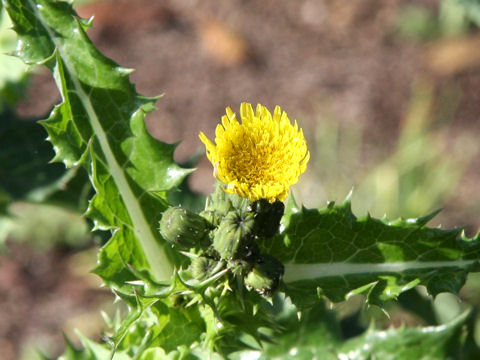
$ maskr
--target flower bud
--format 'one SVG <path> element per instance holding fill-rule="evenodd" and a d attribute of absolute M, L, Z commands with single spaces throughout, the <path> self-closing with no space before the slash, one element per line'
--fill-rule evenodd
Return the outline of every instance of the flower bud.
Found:
<path fill-rule="evenodd" d="M 202 280 L 208 278 L 211 274 L 212 271 L 218 263 L 214 260 L 203 257 L 198 257 L 194 259 L 193 258 L 191 265 L 192 274 L 196 280 Z"/>
<path fill-rule="evenodd" d="M 216 226 L 218 226 L 225 215 L 232 210 L 232 204 L 230 200 L 228 195 L 222 189 L 222 183 L 217 182 L 215 191 L 213 192 L 207 200 L 207 204 L 205 209 L 202 213 L 206 215 L 211 218 L 210 222 Z"/>
<path fill-rule="evenodd" d="M 180 207 L 170 207 L 163 213 L 159 229 L 161 234 L 164 239 L 173 244 L 186 248 L 190 248 L 199 244 L 211 228 L 210 223 L 204 218 L 197 214 Z"/>
<path fill-rule="evenodd" d="M 199 212 L 199 215 L 206 219 L 210 224 L 215 224 L 216 220 L 216 217 L 214 212 L 212 211 L 206 210 Z"/>
<path fill-rule="evenodd" d="M 284 272 L 284 268 L 283 264 L 273 257 L 267 254 L 263 254 L 259 260 L 254 266 L 244 280 L 247 287 L 255 289 L 260 294 L 269 296 L 277 289 L 280 279 Z"/>
<path fill-rule="evenodd" d="M 252 270 L 252 265 L 248 261 L 241 259 L 238 259 L 230 261 L 228 265 L 231 271 L 235 276 L 239 276 L 243 277 Z"/>
<path fill-rule="evenodd" d="M 255 202 L 251 204 L 251 209 L 255 214 L 255 231 L 258 236 L 269 237 L 275 236 L 279 232 L 280 221 L 284 213 L 284 206 L 283 202 L 278 201 L 271 203 L 264 199 L 262 199 Z"/>
<path fill-rule="evenodd" d="M 254 225 L 253 215 L 249 213 L 243 214 L 239 212 L 231 212 L 224 217 L 215 233 L 213 241 L 213 247 L 220 255 L 221 259 L 229 259 L 234 258 L 237 253 L 240 249 L 240 245 L 244 242 L 251 233 Z"/>

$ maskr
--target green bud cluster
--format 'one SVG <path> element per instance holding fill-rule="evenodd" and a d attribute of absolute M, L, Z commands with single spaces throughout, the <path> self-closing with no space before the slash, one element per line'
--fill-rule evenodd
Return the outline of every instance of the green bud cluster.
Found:
<path fill-rule="evenodd" d="M 279 230 L 280 220 L 283 215 L 284 207 L 282 202 L 269 203 L 266 199 L 253 202 L 235 195 L 225 193 L 219 186 L 207 201 L 205 210 L 198 214 L 179 207 L 173 207 L 165 211 L 160 222 L 160 232 L 163 237 L 174 246 L 184 250 L 188 250 L 192 259 L 189 269 L 192 277 L 200 281 L 208 279 L 226 268 L 231 280 L 236 279 L 235 284 L 243 283 L 248 289 L 252 289 L 265 296 L 270 296 L 278 287 L 284 271 L 283 264 L 273 257 L 260 251 L 257 242 L 260 238 L 269 238 L 275 236 Z"/>

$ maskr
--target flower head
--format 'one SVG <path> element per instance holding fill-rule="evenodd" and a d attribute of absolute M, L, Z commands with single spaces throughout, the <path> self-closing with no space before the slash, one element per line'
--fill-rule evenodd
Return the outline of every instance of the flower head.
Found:
<path fill-rule="evenodd" d="M 266 107 L 258 104 L 255 113 L 250 103 L 242 103 L 240 107 L 241 122 L 237 121 L 236 114 L 227 106 L 226 113 L 222 118 L 222 123 L 216 127 L 215 145 L 201 132 L 199 136 L 201 140 L 205 145 L 208 158 L 215 168 L 215 176 L 228 186 L 223 190 L 229 193 L 234 193 L 251 201 L 263 199 L 273 202 L 277 200 L 284 201 L 288 195 L 289 188 L 298 181 L 299 176 L 305 171 L 310 157 L 302 130 L 298 128 L 296 120 L 292 126 L 286 113 L 281 111 L 280 107 L 276 105 L 273 116 Z"/>

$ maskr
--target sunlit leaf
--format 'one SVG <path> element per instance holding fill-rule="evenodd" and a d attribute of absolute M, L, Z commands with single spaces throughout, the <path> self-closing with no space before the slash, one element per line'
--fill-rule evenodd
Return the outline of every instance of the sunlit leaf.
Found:
<path fill-rule="evenodd" d="M 384 301 L 396 298 L 399 294 L 420 284 L 425 285 L 432 295 L 444 292 L 457 293 L 464 283 L 468 272 L 479 271 L 480 241 L 478 233 L 474 238 L 467 238 L 462 233 L 462 229 L 443 230 L 439 228 L 429 228 L 425 225 L 436 213 L 417 219 L 399 219 L 394 221 L 375 219 L 369 216 L 358 218 L 351 212 L 349 199 L 340 205 L 330 204 L 321 210 L 300 208 L 291 200 L 282 224 L 283 231 L 277 239 L 263 241 L 262 247 L 285 264 L 285 275 L 286 291 L 299 306 L 306 306 L 315 302 L 319 297 L 324 296 L 335 302 L 343 301 L 356 294 L 365 294 L 367 302 L 371 304 L 382 305 Z"/>
<path fill-rule="evenodd" d="M 87 213 L 93 220 L 97 228 L 112 231 L 114 235 L 101 251 L 96 271 L 106 282 L 121 288 L 126 282 L 125 264 L 130 264 L 139 269 L 150 269 L 157 279 L 169 279 L 178 257 L 158 234 L 157 227 L 162 212 L 167 206 L 164 193 L 178 185 L 189 171 L 178 167 L 173 160 L 174 146 L 158 142 L 146 131 L 144 120 L 145 114 L 153 110 L 156 99 L 139 96 L 128 78 L 130 70 L 121 67 L 98 52 L 85 33 L 88 24 L 77 17 L 70 5 L 66 2 L 45 0 L 6 0 L 4 4 L 11 18 L 19 38 L 16 54 L 27 63 L 43 63 L 52 71 L 62 96 L 62 103 L 55 107 L 48 119 L 42 122 L 54 147 L 56 161 L 61 161 L 68 167 L 83 165 L 87 170 L 96 191 L 95 196 L 91 199 Z"/>

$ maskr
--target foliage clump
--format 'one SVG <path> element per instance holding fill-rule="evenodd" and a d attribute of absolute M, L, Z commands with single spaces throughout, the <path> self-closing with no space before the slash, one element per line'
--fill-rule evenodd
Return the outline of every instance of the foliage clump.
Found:
<path fill-rule="evenodd" d="M 447 291 L 457 293 L 464 283 L 468 273 L 479 270 L 480 246 L 479 235 L 467 239 L 459 229 L 445 230 L 428 228 L 427 223 L 436 213 L 417 219 L 380 220 L 367 216 L 358 218 L 351 212 L 349 199 L 339 206 L 332 203 L 321 209 L 307 209 L 296 204 L 292 196 L 284 206 L 290 187 L 305 169 L 310 156 L 302 132 L 277 108 L 272 115 L 259 104 L 256 115 L 247 103 L 241 106 L 242 125 L 236 121 L 232 111 L 227 109 L 227 117 L 217 132 L 217 146 L 201 135 L 220 182 L 200 213 L 169 204 L 167 194 L 178 187 L 191 171 L 178 166 L 173 160 L 174 146 L 157 141 L 145 130 L 144 115 L 152 110 L 157 99 L 140 96 L 128 79 L 129 72 L 101 54 L 88 39 L 85 31 L 91 24 L 78 18 L 68 3 L 50 0 L 2 0 L 20 38 L 16 54 L 27 63 L 43 63 L 53 72 L 63 99 L 43 123 L 56 152 L 55 159 L 70 168 L 84 169 L 88 174 L 96 193 L 89 201 L 86 213 L 97 229 L 107 231 L 111 237 L 99 251 L 98 264 L 94 271 L 129 308 L 127 315 L 109 322 L 111 330 L 100 344 L 82 337 L 85 350 L 76 350 L 69 343 L 62 359 L 211 359 L 252 357 L 262 359 L 311 359 L 315 357 L 330 359 L 406 358 L 410 359 L 458 357 L 475 358 L 480 352 L 463 330 L 471 327 L 472 314 L 468 310 L 447 324 L 419 329 L 403 327 L 384 331 L 372 328 L 351 339 L 344 339 L 339 321 L 327 305 L 362 294 L 367 304 L 382 306 L 419 285 L 425 285 L 432 295 Z M 241 162 L 236 164 L 235 146 L 241 146 Z M 248 123 L 254 136 L 249 137 Z"/>

